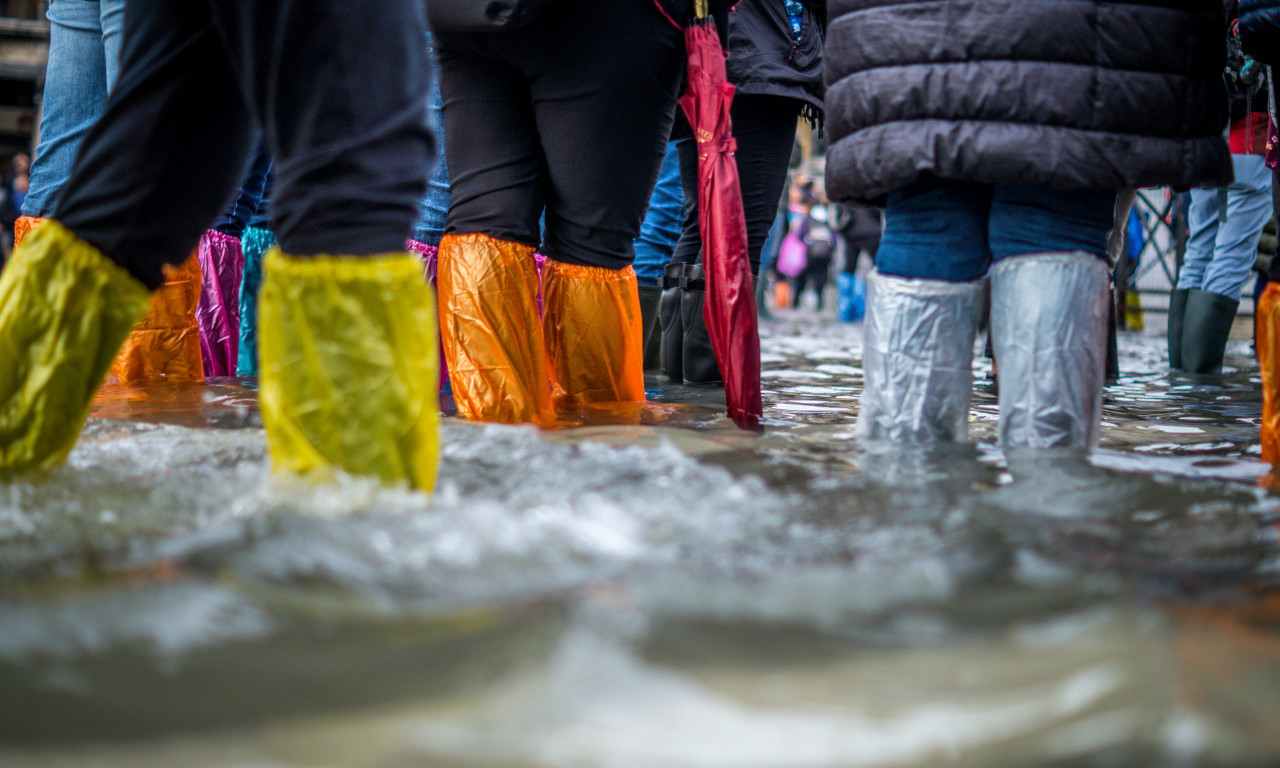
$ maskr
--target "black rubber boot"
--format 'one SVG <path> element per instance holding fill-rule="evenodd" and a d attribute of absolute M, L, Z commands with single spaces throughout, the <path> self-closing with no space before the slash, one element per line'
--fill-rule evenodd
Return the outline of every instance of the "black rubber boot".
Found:
<path fill-rule="evenodd" d="M 662 288 L 654 286 L 639 285 L 638 287 L 643 333 L 643 367 L 646 373 L 660 369 L 660 347 L 661 335 L 658 323 L 659 309 L 663 292 Z"/>
<path fill-rule="evenodd" d="M 1184 370 L 1193 373 L 1221 373 L 1226 344 L 1238 309 L 1239 301 L 1214 293 L 1193 289 L 1188 291 L 1181 335 L 1181 360 Z"/>
<path fill-rule="evenodd" d="M 1169 367 L 1174 370 L 1183 370 L 1182 341 L 1185 313 L 1189 289 L 1178 289 L 1172 291 L 1170 295 L 1168 330 L 1168 341 Z"/>
<path fill-rule="evenodd" d="M 662 282 L 662 291 L 659 304 L 658 321 L 660 331 L 659 350 L 659 366 L 662 374 L 672 381 L 678 383 L 683 383 L 683 344 L 684 332 L 681 309 L 681 286 L 687 266 L 683 264 L 668 264 Z"/>
<path fill-rule="evenodd" d="M 681 313 L 684 333 L 682 351 L 683 383 L 688 386 L 707 387 L 723 386 L 723 382 L 703 317 L 703 307 L 705 300 L 705 284 L 698 279 L 697 283 L 702 287 L 681 289 Z"/>

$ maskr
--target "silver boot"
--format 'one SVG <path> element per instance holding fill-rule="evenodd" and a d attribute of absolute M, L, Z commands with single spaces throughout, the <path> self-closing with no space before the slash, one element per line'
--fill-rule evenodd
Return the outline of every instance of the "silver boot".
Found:
<path fill-rule="evenodd" d="M 868 310 L 864 326 L 863 359 L 864 382 L 857 425 L 858 437 L 909 443 L 960 442 L 966 440 L 972 384 L 972 350 L 980 313 L 984 306 L 982 281 L 960 283 L 892 277 L 873 272 L 868 284 Z"/>
<path fill-rule="evenodd" d="M 991 270 L 992 328 L 999 379 L 1000 439 L 1004 447 L 1052 448 L 1056 447 L 1093 448 L 1098 443 L 1107 346 L 1109 269 L 1105 260 L 1082 251 L 1005 258 Z"/>

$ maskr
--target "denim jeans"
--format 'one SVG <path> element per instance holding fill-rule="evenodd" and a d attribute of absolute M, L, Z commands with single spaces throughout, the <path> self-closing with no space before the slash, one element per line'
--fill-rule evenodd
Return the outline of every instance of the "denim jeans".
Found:
<path fill-rule="evenodd" d="M 1192 189 L 1188 220 L 1189 234 L 1185 258 L 1178 278 L 1177 289 L 1199 289 L 1239 300 L 1253 268 L 1263 229 L 1273 213 L 1271 195 L 1272 173 L 1265 165 L 1263 157 L 1255 155 L 1233 155 L 1235 180 L 1227 189 L 1227 219 L 1219 222 L 1220 205 L 1219 190 L 1215 188 Z"/>
<path fill-rule="evenodd" d="M 268 185 L 268 178 L 272 163 L 272 158 L 269 148 L 263 143 L 259 147 L 239 190 L 231 205 L 213 229 L 236 238 L 241 238 L 246 230 L 255 219 Z"/>
<path fill-rule="evenodd" d="M 45 217 L 52 213 L 82 140 L 103 110 L 108 91 L 116 79 L 124 12 L 124 0 L 50 0 L 46 16 L 50 23 L 50 43 L 45 82 L 39 142 L 30 173 L 30 190 L 21 206 L 22 215 Z"/>
<path fill-rule="evenodd" d="M 419 216 L 413 231 L 413 239 L 428 245 L 438 246 L 443 234 L 451 198 L 449 173 L 444 151 L 444 133 L 441 95 L 438 74 L 433 72 L 431 87 L 428 97 L 429 121 L 431 130 L 436 137 L 437 155 L 428 183 L 427 193 L 418 203 Z"/>
<path fill-rule="evenodd" d="M 675 142 L 670 142 L 663 160 L 658 179 L 650 199 L 648 209 L 642 223 L 639 237 L 634 242 L 636 257 L 633 265 L 640 285 L 657 286 L 680 238 L 684 218 L 683 195 L 677 148 Z"/>
<path fill-rule="evenodd" d="M 1108 234 L 1113 225 L 1116 191 L 1062 190 L 1031 184 L 987 184 L 926 177 L 889 194 L 885 214 L 885 229 L 875 264 L 881 273 L 900 277 L 965 282 L 982 278 L 992 262 L 1015 256 L 1043 253 L 1081 251 L 1106 258 Z"/>

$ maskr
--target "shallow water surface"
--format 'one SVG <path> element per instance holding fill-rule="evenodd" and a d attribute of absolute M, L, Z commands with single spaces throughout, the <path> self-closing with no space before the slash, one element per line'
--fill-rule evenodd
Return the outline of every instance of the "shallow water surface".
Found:
<path fill-rule="evenodd" d="M 347 477 L 328 487 L 271 477 L 251 381 L 224 379 L 205 386 L 106 387 L 68 464 L 44 476 L 0 484 L 0 766 L 126 768 L 400 768 L 410 766 L 785 768 L 852 766 L 1227 766 L 1280 764 L 1280 565 L 1276 501 L 1258 457 L 1259 379 L 1246 344 L 1232 345 L 1225 377 L 1169 376 L 1159 337 L 1123 337 L 1120 381 L 1107 389 L 1102 448 L 1089 461 L 1070 454 L 1004 455 L 994 446 L 997 414 L 990 364 L 978 360 L 971 445 L 909 450 L 858 443 L 853 428 L 861 382 L 859 329 L 802 316 L 764 325 L 766 432 L 758 437 L 731 428 L 716 393 L 651 382 L 648 407 L 587 410 L 551 432 L 446 420 L 440 485 L 433 499 Z"/>

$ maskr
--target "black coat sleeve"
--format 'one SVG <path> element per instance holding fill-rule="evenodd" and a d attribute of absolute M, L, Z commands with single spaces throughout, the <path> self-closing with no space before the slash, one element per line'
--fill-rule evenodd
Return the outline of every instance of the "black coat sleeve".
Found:
<path fill-rule="evenodd" d="M 1269 65 L 1280 65 L 1280 0 L 1241 0 L 1239 7 L 1239 31 L 1242 48 L 1247 55 Z"/>

